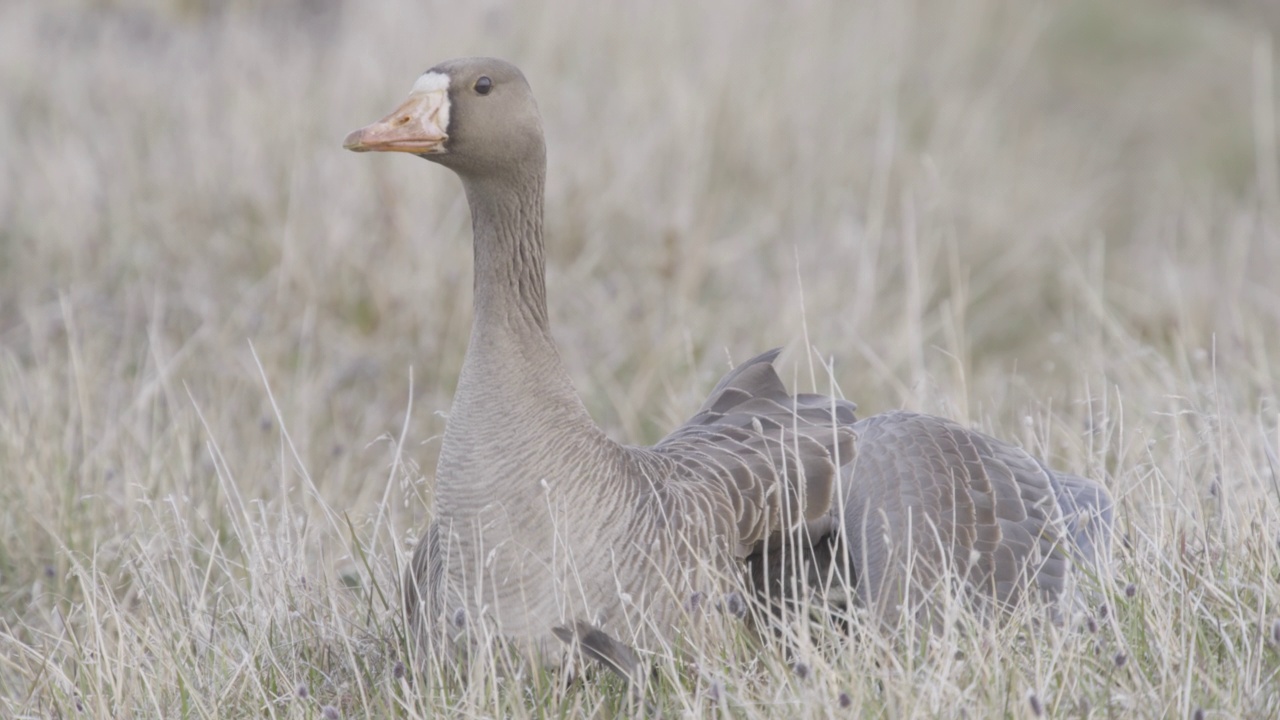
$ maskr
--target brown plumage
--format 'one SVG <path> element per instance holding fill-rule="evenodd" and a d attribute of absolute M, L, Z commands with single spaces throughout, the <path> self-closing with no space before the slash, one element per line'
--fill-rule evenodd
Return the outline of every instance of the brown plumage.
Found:
<path fill-rule="evenodd" d="M 475 312 L 470 343 L 442 444 L 436 478 L 434 518 L 405 575 L 405 607 L 414 633 L 432 649 L 505 637 L 545 662 L 558 663 L 566 642 L 629 673 L 637 662 L 629 647 L 649 649 L 673 639 L 691 595 L 721 592 L 745 563 L 761 588 L 783 594 L 794 574 L 779 549 L 798 551 L 818 586 L 838 568 L 851 568 L 862 601 L 890 624 L 933 579 L 947 575 L 964 579 L 972 596 L 999 604 L 1016 603 L 1032 589 L 1051 597 L 1064 593 L 1073 565 L 1107 557 L 1111 503 L 1101 485 L 1053 472 L 1019 449 L 939 418 L 896 412 L 857 422 L 852 403 L 827 396 L 789 394 L 771 365 L 778 351 L 760 355 L 728 373 L 694 417 L 651 448 L 631 447 L 612 442 L 591 420 L 568 379 L 548 328 L 544 286 L 542 223 L 545 151 L 536 103 L 520 70 L 498 59 L 472 58 L 447 62 L 422 75 L 406 103 L 382 120 L 347 137 L 350 150 L 408 151 L 447 166 L 461 177 L 471 209 L 475 251 Z"/>
<path fill-rule="evenodd" d="M 922 608 L 930 589 L 947 577 L 960 581 L 975 600 L 1005 608 L 1017 605 L 1030 590 L 1049 600 L 1069 591 L 1073 565 L 1094 564 L 1109 551 L 1111 501 L 1103 488 L 1089 480 L 1053 471 L 1020 448 L 940 418 L 906 412 L 890 412 L 856 422 L 857 458 L 843 486 L 844 505 L 837 509 L 852 565 L 858 569 L 858 597 L 887 623 L 895 623 L 901 611 Z"/>

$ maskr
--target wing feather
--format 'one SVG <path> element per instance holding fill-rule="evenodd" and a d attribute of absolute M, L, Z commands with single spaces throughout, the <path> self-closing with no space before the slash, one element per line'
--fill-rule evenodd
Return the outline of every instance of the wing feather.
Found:
<path fill-rule="evenodd" d="M 694 491 L 714 491 L 721 494 L 734 515 L 731 524 L 738 534 L 733 548 L 735 556 L 744 557 L 776 533 L 789 531 L 807 521 L 817 521 L 828 514 L 837 470 L 835 458 L 844 462 L 853 457 L 855 446 L 852 424 L 855 406 L 849 402 L 816 395 L 791 396 L 771 364 L 780 351 L 772 350 L 743 363 L 726 375 L 718 384 L 697 414 L 654 446 L 651 451 L 686 471 L 671 481 Z"/>
<path fill-rule="evenodd" d="M 924 607 L 941 571 L 967 581 L 971 595 L 1007 608 L 1032 590 L 1046 597 L 1059 597 L 1066 589 L 1073 562 L 1103 564 L 1109 553 L 1113 505 L 1104 487 L 1088 479 L 1053 471 L 1020 448 L 938 417 L 891 411 L 855 423 L 857 441 L 856 462 L 840 474 L 845 506 L 834 510 L 858 574 L 859 597 L 886 622 L 894 623 L 905 607 Z"/>

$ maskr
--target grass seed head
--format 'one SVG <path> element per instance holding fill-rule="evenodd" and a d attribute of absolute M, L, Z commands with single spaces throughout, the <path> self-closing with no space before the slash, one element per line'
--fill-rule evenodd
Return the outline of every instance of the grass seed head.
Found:
<path fill-rule="evenodd" d="M 747 612 L 747 606 L 746 601 L 740 592 L 734 591 L 725 595 L 722 607 L 725 612 L 739 619 L 745 618 Z"/>

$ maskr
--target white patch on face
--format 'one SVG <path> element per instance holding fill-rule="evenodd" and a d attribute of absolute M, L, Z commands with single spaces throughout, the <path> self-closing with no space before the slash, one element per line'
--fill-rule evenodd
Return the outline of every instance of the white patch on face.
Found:
<path fill-rule="evenodd" d="M 411 90 L 411 94 L 438 92 L 442 91 L 447 93 L 450 83 L 450 79 L 448 75 L 436 72 L 426 72 L 419 77 Z"/>
<path fill-rule="evenodd" d="M 446 133 L 449 125 L 450 105 L 448 90 L 450 83 L 450 77 L 446 74 L 435 72 L 426 72 L 419 77 L 412 88 L 410 96 L 426 95 L 433 96 L 429 102 L 429 106 L 432 110 L 427 117 L 423 118 L 424 122 L 433 124 L 439 133 Z"/>

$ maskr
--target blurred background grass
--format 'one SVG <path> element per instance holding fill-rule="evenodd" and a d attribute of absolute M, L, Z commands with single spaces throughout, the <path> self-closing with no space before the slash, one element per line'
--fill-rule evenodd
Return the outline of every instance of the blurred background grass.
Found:
<path fill-rule="evenodd" d="M 946 414 L 1025 443 L 1062 466 L 1104 478 L 1120 500 L 1132 567 L 1164 568 L 1158 553 L 1187 540 L 1216 559 L 1249 557 L 1274 576 L 1280 268 L 1276 31 L 1280 12 L 1272 2 L 1177 0 L 762 2 L 655 3 L 70 1 L 11 0 L 0 6 L 0 677 L 16 713 L 110 693 L 70 670 L 87 661 L 65 638 L 102 623 L 94 602 L 120 603 L 113 631 L 123 636 L 185 612 L 215 618 L 218 591 L 272 616 L 248 587 L 311 577 L 376 588 L 426 518 L 437 443 L 470 327 L 470 227 L 462 191 L 451 174 L 407 157 L 360 157 L 340 150 L 342 135 L 391 109 L 422 70 L 453 55 L 496 54 L 520 64 L 538 96 L 549 141 L 548 262 L 552 323 L 576 384 L 596 418 L 618 439 L 650 443 L 692 411 L 729 361 L 786 344 L 784 371 L 801 388 L 830 386 L 813 361 L 836 358 L 834 381 L 867 414 L 898 406 Z M 1193 693 L 1249 711 L 1247 685 L 1212 675 L 1184 699 L 1153 707 L 1186 712 Z M 1277 592 L 1271 584 L 1251 604 L 1249 627 L 1267 629 Z M 141 587 L 150 581 L 188 590 L 158 611 Z M 64 687 L 34 657 L 66 671 Z M 1249 584 L 1271 577 L 1240 569 Z"/>

